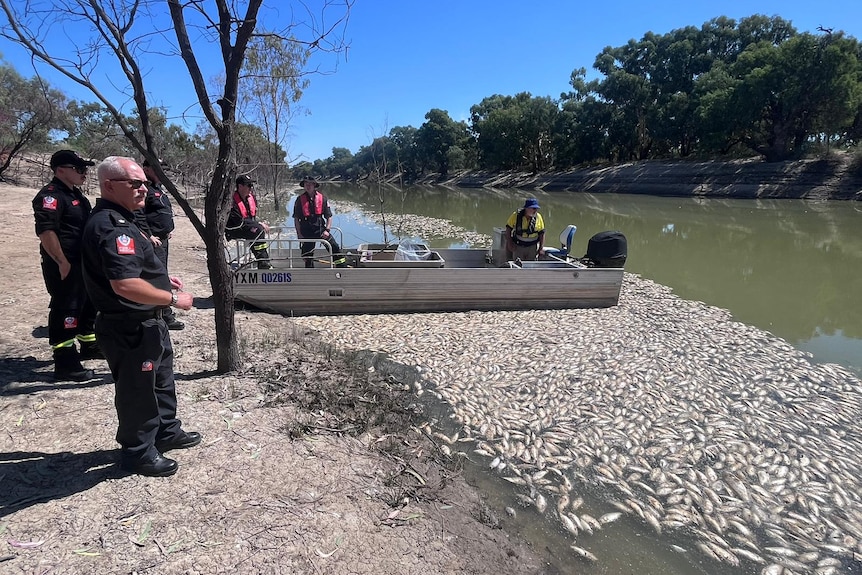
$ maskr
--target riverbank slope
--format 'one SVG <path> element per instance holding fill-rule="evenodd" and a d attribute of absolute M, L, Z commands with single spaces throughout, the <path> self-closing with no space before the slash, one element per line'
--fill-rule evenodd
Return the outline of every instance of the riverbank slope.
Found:
<path fill-rule="evenodd" d="M 851 155 L 834 153 L 826 159 L 808 159 L 784 162 L 767 163 L 757 159 L 722 161 L 674 161 L 652 160 L 611 166 L 538 173 L 512 171 L 506 172 L 464 171 L 442 178 L 438 174 L 424 177 L 417 183 L 440 184 L 461 187 L 517 188 L 526 190 L 641 194 L 663 196 L 695 196 L 725 198 L 773 198 L 824 200 L 862 200 L 862 171 Z"/>

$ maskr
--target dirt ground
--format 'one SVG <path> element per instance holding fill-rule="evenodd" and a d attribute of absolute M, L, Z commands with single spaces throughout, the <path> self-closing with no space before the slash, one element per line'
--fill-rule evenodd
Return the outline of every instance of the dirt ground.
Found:
<path fill-rule="evenodd" d="M 30 202 L 40 182 L 23 180 L 0 184 L 0 308 L 5 321 L 0 340 L 0 570 L 7 574 L 89 573 L 188 574 L 243 573 L 383 574 L 458 573 L 537 574 L 553 571 L 531 547 L 506 533 L 505 517 L 497 517 L 461 475 L 458 461 L 443 454 L 423 423 L 423 411 L 409 391 L 409 375 L 367 367 L 360 359 L 335 355 L 315 334 L 300 333 L 288 318 L 238 310 L 237 323 L 247 362 L 242 372 L 215 376 L 214 323 L 203 245 L 188 220 L 180 213 L 170 252 L 172 275 L 179 275 L 196 298 L 196 308 L 179 314 L 187 329 L 173 333 L 180 415 L 186 429 L 203 433 L 204 443 L 190 450 L 170 452 L 181 465 L 176 476 L 161 479 L 127 475 L 119 470 L 112 382 L 105 361 L 86 362 L 101 378 L 87 383 L 54 382 L 46 329 L 48 297 L 42 281 Z"/>

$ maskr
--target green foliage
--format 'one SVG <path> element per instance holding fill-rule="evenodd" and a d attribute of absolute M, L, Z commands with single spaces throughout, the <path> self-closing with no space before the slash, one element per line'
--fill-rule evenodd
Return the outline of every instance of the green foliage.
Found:
<path fill-rule="evenodd" d="M 24 151 L 33 151 L 46 149 L 51 142 L 51 135 L 65 127 L 68 121 L 65 112 L 65 96 L 59 91 L 50 87 L 39 77 L 27 79 L 22 76 L 10 65 L 0 63 L 0 175 L 9 166 L 14 157 Z"/>
<path fill-rule="evenodd" d="M 425 115 L 426 121 L 418 130 L 416 134 L 416 150 L 417 158 L 422 169 L 429 167 L 444 176 L 448 174 L 450 167 L 450 148 L 461 145 L 467 146 L 469 138 L 466 123 L 453 121 L 446 110 L 432 109 Z"/>

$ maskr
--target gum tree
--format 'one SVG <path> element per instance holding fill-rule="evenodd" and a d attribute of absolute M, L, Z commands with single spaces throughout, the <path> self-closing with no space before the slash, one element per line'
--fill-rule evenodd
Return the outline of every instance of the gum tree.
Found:
<path fill-rule="evenodd" d="M 225 257 L 224 232 L 237 166 L 235 147 L 237 108 L 247 50 L 253 39 L 265 37 L 287 44 L 298 43 L 310 50 L 339 52 L 345 49 L 342 35 L 353 0 L 322 1 L 314 11 L 309 3 L 271 1 L 269 9 L 264 12 L 264 0 L 44 0 L 0 0 L 0 6 L 8 22 L 0 34 L 27 49 L 36 61 L 56 70 L 71 82 L 88 89 L 109 112 L 133 147 L 154 164 L 161 180 L 205 242 L 209 276 L 213 291 L 219 372 L 233 371 L 241 365 L 234 323 L 232 274 Z M 173 95 L 184 87 L 164 81 L 159 68 L 180 64 L 190 80 L 188 110 L 202 116 L 217 136 L 217 156 L 206 188 L 203 220 L 156 161 L 161 151 L 157 147 L 150 118 L 151 101 Z M 208 90 L 206 76 L 222 78 L 214 94 Z M 139 121 L 131 123 L 123 110 L 130 107 Z"/>

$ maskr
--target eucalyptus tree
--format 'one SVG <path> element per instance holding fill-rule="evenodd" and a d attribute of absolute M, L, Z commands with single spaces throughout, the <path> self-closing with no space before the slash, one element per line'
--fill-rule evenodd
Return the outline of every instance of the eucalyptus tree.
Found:
<path fill-rule="evenodd" d="M 525 165 L 528 157 L 526 135 L 525 114 L 531 95 L 527 91 L 511 96 L 497 94 L 484 98 L 480 103 L 470 107 L 471 119 L 471 129 L 476 139 L 480 167 L 493 170 L 497 169 L 510 170 L 519 168 Z"/>
<path fill-rule="evenodd" d="M 323 165 L 327 175 L 347 180 L 351 179 L 359 173 L 354 161 L 354 155 L 348 148 L 340 147 L 333 147 L 331 156 L 323 161 Z"/>
<path fill-rule="evenodd" d="M 35 60 L 55 69 L 68 80 L 89 90 L 110 113 L 133 146 L 152 163 L 161 180 L 201 236 L 206 246 L 208 271 L 213 290 L 219 373 L 241 366 L 234 321 L 232 274 L 226 260 L 224 233 L 236 171 L 235 130 L 242 72 L 249 43 L 256 37 L 269 36 L 285 43 L 301 43 L 309 49 L 341 52 L 345 46 L 341 35 L 353 0 L 322 0 L 315 14 L 309 3 L 296 3 L 303 21 L 284 21 L 281 14 L 295 3 L 273 2 L 262 13 L 264 0 L 185 2 L 181 0 L 31 0 L 24 3 L 11 0 L 0 0 L 0 6 L 9 24 L 0 29 L 1 35 L 27 49 Z M 200 217 L 157 162 L 158 151 L 149 116 L 152 99 L 183 97 L 184 93 L 194 94 L 195 99 L 177 104 L 192 109 L 208 123 L 217 136 L 217 156 L 205 186 L 204 219 Z M 189 80 L 187 85 L 164 81 L 159 69 L 181 63 Z M 220 75 L 224 78 L 216 93 L 209 93 L 204 74 Z M 135 110 L 140 120 L 140 132 L 126 119 L 125 106 Z M 301 30 L 304 40 L 296 39 Z"/>
<path fill-rule="evenodd" d="M 555 166 L 562 169 L 576 166 L 585 163 L 591 163 L 610 158 L 609 128 L 611 117 L 611 105 L 600 98 L 597 91 L 599 80 L 586 80 L 586 69 L 582 67 L 572 72 L 570 80 L 573 91 L 561 94 L 561 109 L 557 116 L 553 132 L 553 144 L 555 152 Z"/>
<path fill-rule="evenodd" d="M 418 129 L 410 125 L 406 126 L 397 126 L 392 128 L 389 133 L 389 140 L 393 145 L 395 153 L 395 169 L 407 179 L 410 180 L 415 178 L 419 174 L 420 168 L 417 156 L 417 137 Z"/>
<path fill-rule="evenodd" d="M 280 210 L 278 192 L 280 181 L 287 171 L 287 155 L 286 150 L 291 120 L 302 111 L 298 103 L 309 82 L 304 69 L 310 55 L 309 47 L 297 42 L 285 42 L 277 36 L 261 36 L 251 41 L 247 55 L 245 70 L 241 78 L 242 84 L 248 88 L 242 92 L 241 105 L 245 112 L 247 121 L 254 122 L 261 126 L 269 145 L 257 161 L 248 163 L 246 169 L 259 165 L 266 176 L 263 180 L 272 193 L 275 210 Z"/>
<path fill-rule="evenodd" d="M 35 150 L 47 147 L 51 131 L 62 129 L 66 124 L 65 107 L 65 97 L 60 91 L 47 85 L 45 81 L 38 76 L 29 79 L 25 78 L 13 67 L 3 63 L 0 67 L 0 178 L 18 154 L 26 150 Z"/>
<path fill-rule="evenodd" d="M 699 110 L 705 131 L 704 138 L 715 142 L 724 140 L 726 147 L 739 143 L 760 154 L 769 162 L 786 160 L 799 156 L 804 150 L 804 144 L 815 134 L 837 135 L 852 126 L 860 105 L 860 67 L 857 42 L 840 34 L 829 34 L 818 37 L 805 32 L 778 44 L 765 40 L 749 45 L 732 64 L 715 67 L 697 81 L 702 93 Z"/>
<path fill-rule="evenodd" d="M 435 108 L 426 113 L 425 117 L 426 121 L 419 128 L 416 135 L 417 155 L 423 168 L 432 167 L 443 176 L 447 176 L 454 159 L 458 158 L 465 152 L 464 148 L 469 140 L 466 123 L 456 122 L 450 117 L 447 111 Z"/>
<path fill-rule="evenodd" d="M 480 166 L 489 169 L 512 169 L 527 168 L 537 171 L 550 168 L 554 162 L 553 132 L 559 111 L 558 103 L 549 97 L 534 97 L 527 91 L 512 96 L 494 95 L 483 99 L 480 103 L 471 107 L 471 128 L 475 136 Z"/>

